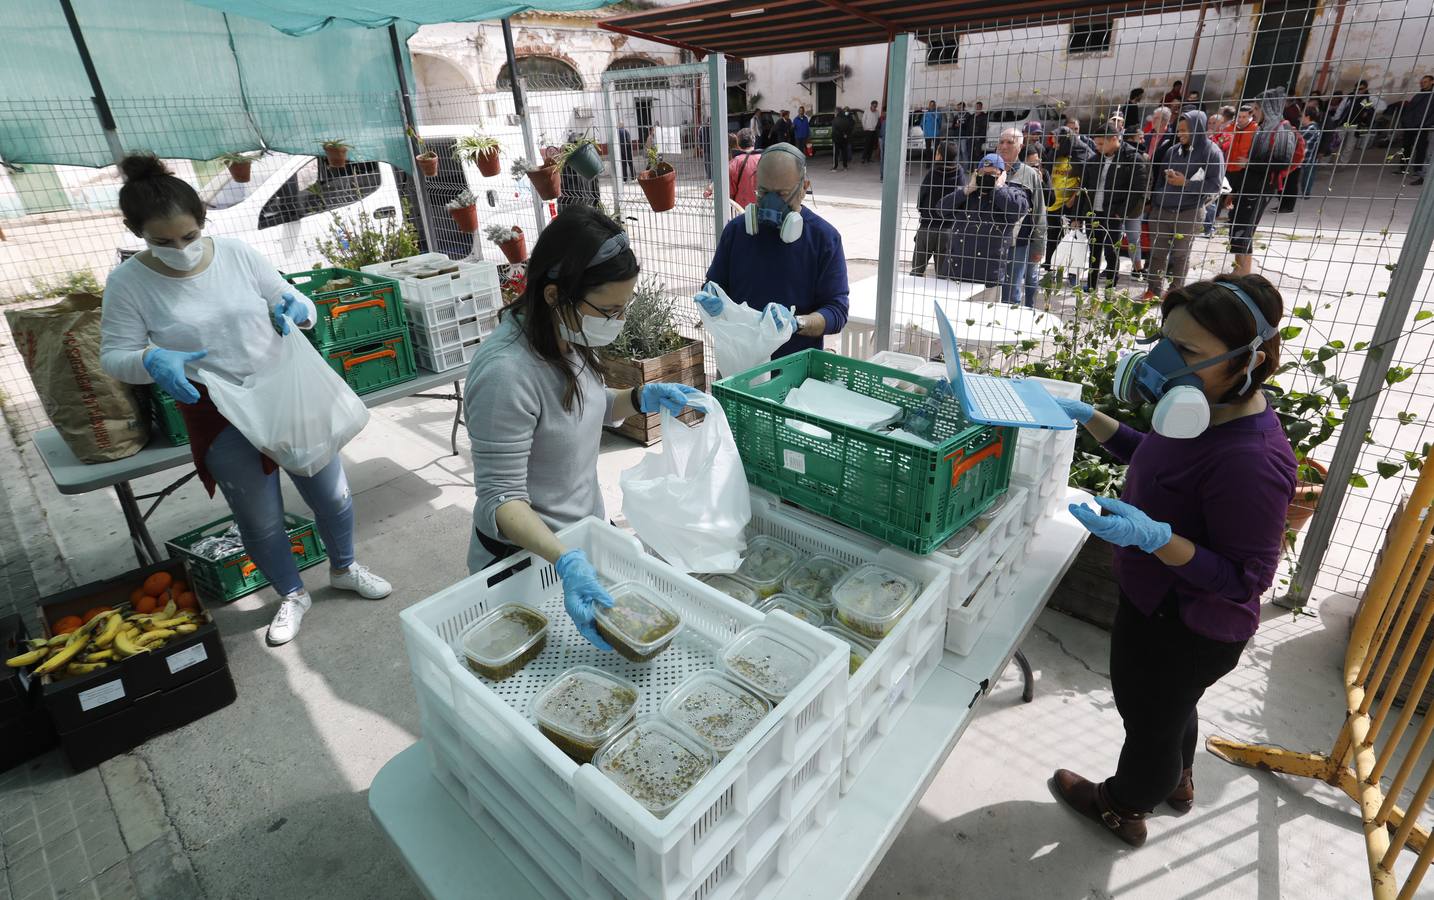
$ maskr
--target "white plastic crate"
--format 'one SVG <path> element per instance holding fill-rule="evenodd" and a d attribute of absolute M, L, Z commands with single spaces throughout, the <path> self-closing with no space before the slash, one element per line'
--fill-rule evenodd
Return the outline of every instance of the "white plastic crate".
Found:
<path fill-rule="evenodd" d="M 1061 432 L 1044 429 L 1018 429 L 1016 453 L 1011 472 L 1011 479 L 1038 479 L 1050 474 L 1055 464 L 1059 448 L 1056 438 Z"/>
<path fill-rule="evenodd" d="M 988 571 L 965 602 L 948 610 L 944 644 L 945 649 L 963 656 L 970 654 L 1003 600 L 1014 585 L 1019 560 L 1025 555 L 1030 539 L 1029 534 L 1027 540 L 1022 540 L 1009 547 L 1006 552 Z"/>
<path fill-rule="evenodd" d="M 413 336 L 415 346 L 425 348 L 431 352 L 460 346 L 477 340 L 483 337 L 476 316 L 432 329 L 419 327 L 414 323 L 410 329 Z"/>
<path fill-rule="evenodd" d="M 440 253 L 430 253 L 363 267 L 363 271 L 399 280 L 403 299 L 408 303 L 428 303 L 499 290 L 499 278 L 496 264 L 488 261 L 454 261 Z M 428 274 L 436 269 L 453 270 L 435 274 Z"/>
<path fill-rule="evenodd" d="M 443 327 L 452 325 L 461 319 L 470 319 L 478 314 L 475 295 L 466 295 L 443 300 L 406 303 L 406 313 L 411 329 L 430 332 Z"/>
<path fill-rule="evenodd" d="M 596 900 L 623 900 L 650 895 L 618 873 L 603 870 L 583 848 L 583 834 L 538 809 L 476 748 L 482 737 L 447 714 L 432 691 L 418 687 L 424 739 L 430 746 L 432 763 L 441 783 L 462 803 L 465 796 L 482 808 L 483 816 L 469 810 L 484 831 L 495 825 L 522 847 L 535 865 L 568 896 Z M 828 818 L 838 794 L 841 757 L 841 734 L 833 732 L 825 743 L 815 747 L 768 795 L 757 801 L 745 827 L 731 833 L 713 855 L 711 863 L 699 868 L 687 883 L 670 887 L 667 896 L 689 900 L 716 900 L 751 896 L 760 889 L 769 889 L 768 878 L 784 878 L 790 867 L 776 873 L 760 871 L 755 864 L 771 851 L 798 841 L 814 824 L 809 810 L 816 808 Z"/>
<path fill-rule="evenodd" d="M 461 368 L 471 361 L 477 351 L 480 341 L 474 341 L 436 351 L 432 351 L 415 343 L 413 348 L 418 366 L 431 372 L 444 372 Z"/>
<path fill-rule="evenodd" d="M 848 652 L 846 645 L 780 612 L 765 616 L 642 553 L 636 539 L 604 523 L 588 518 L 559 534 L 567 547 L 582 547 L 598 572 L 612 582 L 636 581 L 656 590 L 680 611 L 685 627 L 666 651 L 648 663 L 634 663 L 597 650 L 580 637 L 563 610 L 561 584 L 552 568 L 526 552 L 482 571 L 400 613 L 415 683 L 464 740 L 464 744 L 534 809 L 543 822 L 579 849 L 583 860 L 626 895 L 669 900 L 680 897 L 699 872 L 706 877 L 738 834 L 750 829 L 755 814 L 788 815 L 792 807 L 773 806 L 770 798 L 823 746 L 834 747 L 833 767 L 838 768 L 845 713 Z M 717 654 L 740 630 L 763 621 L 818 656 L 818 666 L 661 821 L 590 765 L 579 766 L 539 733 L 529 717 L 531 698 L 555 676 L 576 664 L 595 665 L 636 683 L 640 690 L 638 715 L 656 712 L 667 695 L 694 672 L 718 668 Z M 546 649 L 518 673 L 497 684 L 479 679 L 461 660 L 456 641 L 464 628 L 493 606 L 516 600 L 541 608 L 551 622 Z"/>
<path fill-rule="evenodd" d="M 922 585 L 912 605 L 848 681 L 846 738 L 841 792 L 847 793 L 863 766 L 869 761 L 880 738 L 888 732 L 935 667 L 946 625 L 946 609 L 950 578 L 946 568 L 932 560 L 907 554 L 832 522 L 829 529 L 813 527 L 807 518 L 764 493 L 753 493 L 748 538 L 763 534 L 783 541 L 810 555 L 826 555 L 852 566 L 875 562 Z"/>

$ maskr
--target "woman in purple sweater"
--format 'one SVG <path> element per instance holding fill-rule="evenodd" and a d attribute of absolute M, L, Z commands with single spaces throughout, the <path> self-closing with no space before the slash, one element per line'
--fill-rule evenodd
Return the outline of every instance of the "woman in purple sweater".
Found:
<path fill-rule="evenodd" d="M 1129 468 L 1122 500 L 1096 499 L 1105 515 L 1074 505 L 1071 512 L 1096 536 L 1115 544 L 1115 568 L 1122 595 L 1111 637 L 1110 669 L 1114 698 L 1126 730 L 1115 774 L 1098 785 L 1062 768 L 1052 779 L 1060 799 L 1136 847 L 1146 840 L 1145 816 L 1163 801 L 1181 813 L 1194 801 L 1192 769 L 1198 731 L 1197 703 L 1205 690 L 1234 668 L 1260 621 L 1259 599 L 1273 581 L 1284 538 L 1286 514 L 1295 488 L 1297 460 L 1261 385 L 1278 368 L 1283 301 L 1278 291 L 1259 274 L 1189 284 L 1170 292 L 1162 303 L 1162 336 L 1147 356 L 1121 364 L 1115 390 L 1122 400 L 1156 402 L 1155 433 L 1141 433 L 1078 401 L 1060 401 L 1065 410 Z"/>

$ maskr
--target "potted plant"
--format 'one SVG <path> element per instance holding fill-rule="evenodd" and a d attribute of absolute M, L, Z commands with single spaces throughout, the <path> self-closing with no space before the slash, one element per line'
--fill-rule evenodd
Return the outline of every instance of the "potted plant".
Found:
<path fill-rule="evenodd" d="M 598 143 L 590 138 L 580 138 L 565 145 L 557 160 L 559 168 L 571 167 L 578 175 L 585 179 L 595 178 L 603 172 L 603 163 L 598 151 Z"/>
<path fill-rule="evenodd" d="M 428 149 L 425 142 L 411 126 L 406 128 L 406 132 L 413 141 L 419 151 L 415 157 L 415 162 L 419 172 L 426 178 L 434 178 L 438 172 L 438 158 L 437 153 Z"/>
<path fill-rule="evenodd" d="M 330 168 L 338 169 L 346 166 L 351 146 L 339 139 L 323 140 L 322 145 L 325 152 L 327 164 Z"/>
<path fill-rule="evenodd" d="M 542 200 L 555 200 L 561 193 L 561 170 L 555 159 L 546 159 L 540 167 L 533 168 L 524 160 L 515 161 L 512 169 L 513 175 L 525 174 Z"/>
<path fill-rule="evenodd" d="M 471 192 L 465 189 L 456 197 L 448 202 L 446 206 L 458 229 L 465 233 L 471 234 L 477 232 L 478 224 L 476 205 L 477 200 Z"/>
<path fill-rule="evenodd" d="M 415 256 L 420 252 L 417 232 L 412 224 L 407 200 L 402 200 L 403 216 L 375 220 L 368 211 L 361 210 L 353 220 L 347 219 L 336 212 L 331 214 L 331 228 L 329 236 L 316 240 L 312 249 L 331 266 L 355 271 L 372 264 Z"/>
<path fill-rule="evenodd" d="M 516 225 L 507 228 L 497 225 L 491 225 L 486 229 L 485 234 L 489 241 L 497 245 L 509 262 L 514 264 L 523 262 L 527 258 L 526 241 L 522 229 Z"/>
<path fill-rule="evenodd" d="M 675 300 L 661 283 L 649 278 L 639 283 L 625 314 L 623 330 L 617 340 L 602 350 L 606 372 L 605 381 L 610 388 L 628 389 L 654 382 L 673 382 L 687 384 L 705 391 L 706 380 L 702 342 L 685 337 L 679 331 Z M 660 440 L 660 413 L 637 413 L 612 430 L 649 446 Z M 693 422 L 699 414 L 690 409 L 681 416 L 684 421 Z"/>
<path fill-rule="evenodd" d="M 251 166 L 255 157 L 237 152 L 229 152 L 222 155 L 218 160 L 226 166 L 233 181 L 237 183 L 248 183 L 251 178 Z"/>
<path fill-rule="evenodd" d="M 501 173 L 500 145 L 497 139 L 479 134 L 474 134 L 461 137 L 455 142 L 454 157 L 460 161 L 466 160 L 476 165 L 483 177 L 494 177 Z"/>
<path fill-rule="evenodd" d="M 639 175 L 638 182 L 646 197 L 651 208 L 655 213 L 671 210 L 675 205 L 675 169 L 663 159 L 656 146 L 649 146 L 646 151 L 648 168 Z"/>

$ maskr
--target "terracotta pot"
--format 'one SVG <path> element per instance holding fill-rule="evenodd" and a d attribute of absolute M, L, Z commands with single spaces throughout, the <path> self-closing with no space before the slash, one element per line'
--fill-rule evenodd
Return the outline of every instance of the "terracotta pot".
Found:
<path fill-rule="evenodd" d="M 675 171 L 671 171 L 661 175 L 653 175 L 650 169 L 639 174 L 638 182 L 654 212 L 661 212 L 671 210 L 675 205 Z"/>
<path fill-rule="evenodd" d="M 438 172 L 439 162 L 436 152 L 430 151 L 415 157 L 415 161 L 419 171 L 424 177 L 429 178 L 435 177 Z"/>
<path fill-rule="evenodd" d="M 459 230 L 465 233 L 471 234 L 477 232 L 478 220 L 476 206 L 469 206 L 449 210 L 450 214 Z"/>
<path fill-rule="evenodd" d="M 603 172 L 603 163 L 593 144 L 583 144 L 569 156 L 566 165 L 572 168 L 580 176 L 585 179 L 595 178 Z"/>
<path fill-rule="evenodd" d="M 520 227 L 514 225 L 511 230 L 517 234 L 517 238 L 497 244 L 510 264 L 516 264 L 523 262 L 527 257 L 526 239 Z"/>
<path fill-rule="evenodd" d="M 560 171 L 554 162 L 548 161 L 541 167 L 529 171 L 527 175 L 534 188 L 543 200 L 553 201 L 561 194 Z"/>
<path fill-rule="evenodd" d="M 545 163 L 556 159 L 561 153 L 561 148 L 553 146 L 545 146 L 540 152 Z"/>
<path fill-rule="evenodd" d="M 1294 499 L 1290 505 L 1287 514 L 1287 525 L 1291 530 L 1300 531 L 1312 518 L 1324 488 L 1324 483 L 1316 484 L 1302 481 L 1297 483 Z M 1328 470 L 1324 465 L 1308 458 L 1305 463 L 1320 473 L 1322 479 L 1328 476 Z"/>
<path fill-rule="evenodd" d="M 233 181 L 237 183 L 248 183 L 251 179 L 251 173 L 252 161 L 237 162 L 229 163 L 227 167 Z"/>
<path fill-rule="evenodd" d="M 597 147 L 599 155 L 606 157 L 609 151 L 609 145 L 606 143 L 598 143 Z"/>
<path fill-rule="evenodd" d="M 331 168 L 342 168 L 347 165 L 349 150 L 347 147 L 325 147 L 325 153 L 327 161 L 327 165 Z"/>
<path fill-rule="evenodd" d="M 482 152 L 477 155 L 476 162 L 481 174 L 485 177 L 493 177 L 501 174 L 501 162 L 499 150 L 495 147 L 487 151 Z"/>

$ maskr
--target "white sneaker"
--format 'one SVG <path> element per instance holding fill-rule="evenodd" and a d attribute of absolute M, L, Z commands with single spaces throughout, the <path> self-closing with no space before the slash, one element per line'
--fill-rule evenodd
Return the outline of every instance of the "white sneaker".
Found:
<path fill-rule="evenodd" d="M 268 629 L 267 636 L 268 643 L 273 646 L 282 645 L 292 640 L 298 633 L 303 616 L 311 608 L 312 600 L 307 591 L 301 590 L 283 597 L 277 612 Z"/>
<path fill-rule="evenodd" d="M 343 573 L 330 572 L 330 585 L 337 589 L 355 592 L 365 599 L 376 600 L 388 596 L 392 590 L 390 583 L 368 570 L 362 565 L 354 563 Z"/>

